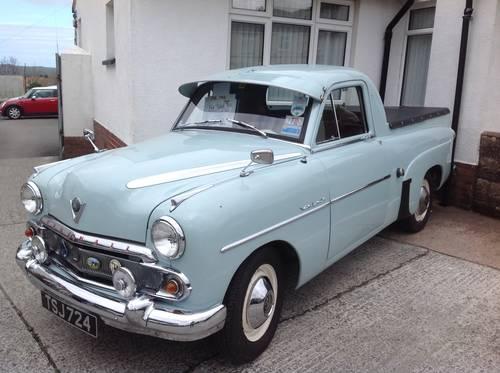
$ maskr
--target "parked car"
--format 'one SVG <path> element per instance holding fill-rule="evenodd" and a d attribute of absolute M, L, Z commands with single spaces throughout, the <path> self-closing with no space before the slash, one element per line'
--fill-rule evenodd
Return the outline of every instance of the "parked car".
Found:
<path fill-rule="evenodd" d="M 9 99 L 3 102 L 0 106 L 0 114 L 11 119 L 19 119 L 24 116 L 53 116 L 58 114 L 58 93 L 57 86 L 49 86 L 45 87 L 38 87 L 28 90 L 25 95 L 18 97 Z"/>
<path fill-rule="evenodd" d="M 42 306 L 87 333 L 97 337 L 98 319 L 117 328 L 178 341 L 192 341 L 215 334 L 223 352 L 237 364 L 257 357 L 269 345 L 279 322 L 285 288 L 298 288 L 396 220 L 409 232 L 421 231 L 431 215 L 432 191 L 440 188 L 450 174 L 453 133 L 448 108 L 384 108 L 375 86 L 364 74 L 347 68 L 296 65 L 259 67 L 224 72 L 201 81 L 184 84 L 178 90 L 190 99 L 169 134 L 120 149 L 105 151 L 38 167 L 21 190 L 21 200 L 29 215 L 27 238 L 17 250 L 17 262 L 42 293 Z M 92 131 L 84 133 L 92 141 Z"/>

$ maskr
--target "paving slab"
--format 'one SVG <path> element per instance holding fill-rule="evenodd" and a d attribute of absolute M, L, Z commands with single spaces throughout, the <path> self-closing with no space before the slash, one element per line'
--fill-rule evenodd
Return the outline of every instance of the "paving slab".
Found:
<path fill-rule="evenodd" d="M 433 252 L 429 253 L 361 287 L 357 288 L 310 312 L 280 324 L 275 338 L 269 348 L 254 362 L 244 366 L 236 367 L 216 358 L 208 361 L 197 367 L 196 371 L 231 372 L 241 371 L 250 372 L 274 371 L 283 372 L 443 372 L 500 372 L 500 271 Z"/>
<path fill-rule="evenodd" d="M 33 172 L 33 167 L 37 165 L 53 162 L 59 159 L 56 157 L 40 157 L 38 158 L 0 159 L 0 226 L 10 224 L 20 223 L 26 221 L 26 214 L 21 205 L 19 197 L 19 192 L 22 185 Z"/>
<path fill-rule="evenodd" d="M 19 317 L 1 289 L 0 291 L 0 372 L 24 372 L 28 371 L 45 372 L 53 372 L 54 370 L 41 348 L 31 334 L 27 327 Z"/>
<path fill-rule="evenodd" d="M 500 220 L 451 206 L 444 207 L 435 202 L 433 212 L 425 229 L 419 233 L 407 235 L 403 233 L 395 227 L 391 227 L 382 232 L 382 236 L 410 244 L 426 247 L 442 253 L 500 269 Z"/>

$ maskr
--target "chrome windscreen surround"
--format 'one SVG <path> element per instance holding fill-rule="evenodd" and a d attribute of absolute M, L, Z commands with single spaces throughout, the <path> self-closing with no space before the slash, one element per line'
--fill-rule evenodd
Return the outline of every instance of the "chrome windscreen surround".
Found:
<path fill-rule="evenodd" d="M 46 215 L 41 218 L 40 221 L 41 225 L 59 234 L 72 243 L 83 245 L 95 248 L 128 255 L 137 255 L 146 262 L 150 263 L 154 263 L 158 261 L 152 250 L 146 247 L 126 242 L 113 240 L 105 238 L 90 235 L 76 231 L 68 227 L 51 217 Z"/>

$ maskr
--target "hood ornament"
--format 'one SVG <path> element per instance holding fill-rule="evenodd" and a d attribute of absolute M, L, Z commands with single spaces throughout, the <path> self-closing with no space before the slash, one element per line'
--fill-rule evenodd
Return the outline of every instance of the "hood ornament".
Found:
<path fill-rule="evenodd" d="M 73 219 L 75 223 L 78 223 L 82 214 L 86 204 L 81 202 L 81 201 L 78 197 L 74 197 L 70 202 L 70 203 L 72 214 Z"/>

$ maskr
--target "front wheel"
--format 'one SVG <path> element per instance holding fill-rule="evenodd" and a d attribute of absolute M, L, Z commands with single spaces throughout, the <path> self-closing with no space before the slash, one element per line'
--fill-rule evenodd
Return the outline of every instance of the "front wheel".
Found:
<path fill-rule="evenodd" d="M 419 193 L 419 199 L 417 209 L 411 216 L 400 222 L 402 229 L 406 231 L 411 233 L 415 233 L 421 231 L 425 226 L 431 214 L 433 198 L 432 196 L 431 179 L 429 175 L 426 175 L 422 182 Z"/>
<path fill-rule="evenodd" d="M 281 260 L 274 252 L 265 249 L 256 253 L 244 262 L 233 278 L 225 298 L 225 304 L 227 308 L 227 315 L 224 329 L 218 335 L 221 351 L 234 363 L 240 364 L 251 361 L 257 357 L 267 348 L 275 333 L 279 320 L 283 299 L 284 281 Z"/>
<path fill-rule="evenodd" d="M 22 113 L 20 108 L 16 106 L 12 106 L 8 108 L 6 112 L 8 117 L 11 119 L 18 119 L 21 117 Z"/>

